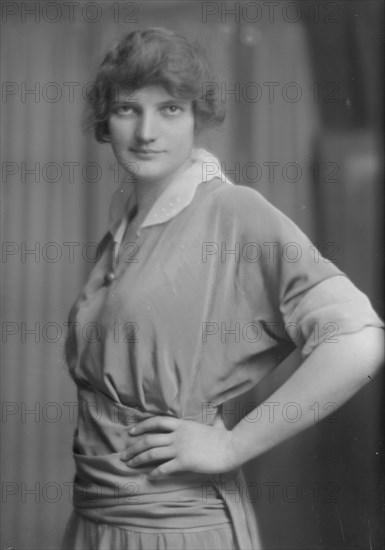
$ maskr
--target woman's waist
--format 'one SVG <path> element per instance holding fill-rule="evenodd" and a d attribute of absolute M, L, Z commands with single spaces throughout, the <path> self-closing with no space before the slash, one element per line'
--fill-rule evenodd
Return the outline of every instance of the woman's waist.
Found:
<path fill-rule="evenodd" d="M 180 472 L 161 479 L 149 479 L 149 473 L 155 468 L 156 464 L 134 468 L 129 467 L 124 459 L 124 452 L 103 455 L 85 455 L 73 453 L 76 469 L 74 488 L 77 492 L 87 491 L 91 501 L 92 490 L 96 496 L 98 492 L 107 498 L 121 496 L 127 498 L 131 496 L 135 499 L 135 495 L 141 495 L 142 500 L 156 498 L 156 494 L 176 493 L 182 490 L 190 490 L 190 493 L 200 497 L 210 498 L 214 493 L 206 488 L 213 486 L 212 476 L 208 474 L 195 472 Z"/>
<path fill-rule="evenodd" d="M 129 528 L 135 527 L 144 528 L 150 524 L 158 529 L 177 527 L 184 529 L 200 526 L 215 526 L 230 522 L 228 512 L 221 489 L 214 477 L 207 474 L 183 472 L 161 479 L 151 480 L 148 475 L 155 465 L 131 469 L 124 460 L 125 452 L 135 440 L 135 436 L 129 435 L 128 428 L 135 423 L 157 414 L 156 412 L 144 411 L 134 406 L 124 405 L 113 400 L 99 390 L 89 387 L 79 392 L 79 419 L 74 441 L 74 458 L 76 466 L 76 474 L 74 482 L 74 505 L 80 514 L 92 520 Z M 218 414 L 211 415 L 209 423 L 213 425 L 223 421 L 218 407 Z M 190 421 L 205 422 L 200 410 L 196 416 L 189 416 Z"/>
<path fill-rule="evenodd" d="M 187 416 L 179 416 L 160 410 L 144 410 L 132 403 L 124 404 L 113 399 L 103 392 L 92 386 L 87 386 L 79 389 L 78 394 L 79 403 L 78 414 L 78 424 L 75 432 L 73 449 L 75 454 L 91 456 L 107 455 L 123 452 L 135 442 L 136 438 L 129 433 L 129 428 L 141 421 L 154 416 L 175 416 L 197 422 L 212 425 L 223 424 L 220 407 L 215 405 L 215 411 L 212 407 L 209 416 L 203 414 L 201 409 Z"/>
<path fill-rule="evenodd" d="M 151 416 L 159 415 L 172 416 L 185 419 L 212 424 L 216 422 L 215 413 L 219 413 L 221 405 L 217 402 L 200 400 L 193 402 L 190 394 L 188 399 L 177 404 L 174 397 L 168 402 L 157 399 L 152 404 L 146 403 L 143 397 L 137 402 L 133 400 L 121 400 L 116 391 L 110 393 L 106 388 L 100 388 L 85 381 L 77 380 L 78 396 L 78 408 L 79 416 L 88 422 L 99 423 L 109 423 L 129 427 L 133 424 Z"/>
<path fill-rule="evenodd" d="M 76 474 L 74 482 L 73 495 L 74 507 L 84 516 L 94 520 L 129 527 L 146 527 L 150 524 L 162 528 L 179 526 L 178 517 L 185 528 L 201 525 L 214 525 L 228 522 L 226 507 L 210 475 L 191 472 L 183 472 L 161 479 L 153 480 L 147 475 L 155 466 L 137 469 L 129 468 L 122 459 L 124 453 L 114 453 L 94 456 L 75 454 Z"/>

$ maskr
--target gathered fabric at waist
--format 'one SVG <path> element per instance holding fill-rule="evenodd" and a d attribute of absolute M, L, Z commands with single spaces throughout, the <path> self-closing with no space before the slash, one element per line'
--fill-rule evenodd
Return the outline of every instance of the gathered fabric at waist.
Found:
<path fill-rule="evenodd" d="M 130 435 L 128 431 L 130 427 L 143 420 L 157 415 L 162 416 L 165 412 L 143 411 L 135 406 L 125 405 L 120 402 L 115 401 L 105 393 L 93 386 L 78 386 L 78 424 L 74 438 L 74 453 L 84 455 L 102 455 L 123 452 L 136 440 L 135 436 Z M 203 416 L 202 411 L 198 411 L 195 416 L 190 416 L 184 419 L 212 425 L 223 424 L 220 407 L 214 403 L 210 410 L 210 415 Z"/>
<path fill-rule="evenodd" d="M 182 473 L 159 480 L 149 480 L 147 473 L 152 469 L 147 467 L 147 472 L 136 470 L 128 467 L 121 459 L 122 453 L 96 456 L 74 455 L 76 467 L 73 502 L 75 507 L 79 513 L 91 519 L 124 527 L 161 528 L 186 528 L 211 526 L 230 522 L 224 503 L 209 476 L 202 474 Z"/>
<path fill-rule="evenodd" d="M 91 387 L 79 388 L 79 413 L 78 426 L 74 439 L 74 457 L 76 468 L 73 501 L 75 509 L 81 514 L 89 519 L 121 526 L 148 528 L 189 528 L 199 526 L 204 527 L 223 524 L 230 521 L 226 506 L 209 475 L 186 472 L 178 473 L 163 479 L 149 480 L 148 474 L 155 466 L 149 467 L 131 468 L 121 459 L 136 437 L 128 434 L 128 426 L 154 415 L 147 412 L 115 402 L 102 392 Z"/>
<path fill-rule="evenodd" d="M 79 408 L 78 426 L 75 433 L 73 453 L 76 467 L 73 496 L 74 508 L 80 515 L 95 522 L 127 529 L 163 531 L 170 530 L 206 529 L 231 524 L 235 532 L 239 550 L 248 550 L 260 548 L 260 541 L 250 503 L 241 498 L 240 489 L 244 484 L 242 472 L 238 470 L 224 474 L 212 475 L 189 472 L 181 472 L 162 479 L 150 480 L 147 475 L 155 466 L 150 467 L 130 468 L 122 459 L 126 450 L 133 442 L 135 437 L 129 434 L 128 427 L 158 413 L 145 411 L 116 402 L 103 392 L 92 386 L 78 386 Z M 208 425 L 223 424 L 220 408 L 211 416 Z M 187 419 L 198 422 L 203 422 L 201 411 L 196 416 Z"/>

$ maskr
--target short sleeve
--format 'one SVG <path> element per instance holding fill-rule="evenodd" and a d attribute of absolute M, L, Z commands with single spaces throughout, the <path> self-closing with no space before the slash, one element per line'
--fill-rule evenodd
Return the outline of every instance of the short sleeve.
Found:
<path fill-rule="evenodd" d="M 273 206 L 256 191 L 248 187 L 235 186 L 228 194 L 236 223 L 239 224 L 241 238 L 244 247 L 248 243 L 256 243 L 261 253 L 259 260 L 248 272 L 248 277 L 263 278 L 263 287 L 268 294 L 269 309 L 267 322 L 273 320 L 284 329 L 286 335 L 296 346 L 300 347 L 303 356 L 307 356 L 322 342 L 338 342 L 338 335 L 356 332 L 367 326 L 384 327 L 383 323 L 373 308 L 367 296 L 357 288 L 341 270 L 320 254 L 313 244 L 294 222 Z"/>
<path fill-rule="evenodd" d="M 333 343 L 338 343 L 338 337 L 343 334 L 357 332 L 367 326 L 374 326 L 383 327 L 383 323 L 373 309 L 367 296 L 356 287 L 342 272 L 341 276 L 335 275 L 320 282 L 302 294 L 294 308 L 289 308 L 283 315 L 287 334 L 291 335 L 294 328 L 293 341 L 300 335 L 302 354 L 308 356 L 320 342 Z"/>

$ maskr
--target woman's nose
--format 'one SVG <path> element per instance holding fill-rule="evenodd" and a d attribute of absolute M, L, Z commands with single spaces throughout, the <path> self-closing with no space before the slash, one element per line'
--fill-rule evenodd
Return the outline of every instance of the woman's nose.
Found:
<path fill-rule="evenodd" d="M 141 141 L 154 141 L 156 138 L 157 127 L 155 117 L 152 113 L 143 113 L 139 118 L 136 128 L 136 138 Z"/>

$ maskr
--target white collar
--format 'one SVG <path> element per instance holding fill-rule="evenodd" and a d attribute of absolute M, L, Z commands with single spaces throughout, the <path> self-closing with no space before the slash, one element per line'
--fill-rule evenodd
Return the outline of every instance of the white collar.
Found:
<path fill-rule="evenodd" d="M 193 164 L 183 172 L 177 175 L 158 198 L 141 224 L 139 229 L 167 222 L 178 214 L 191 203 L 199 184 L 218 177 L 222 182 L 232 184 L 222 171 L 218 159 L 211 153 L 203 149 L 194 149 L 192 154 Z M 128 221 L 128 214 L 136 204 L 136 199 L 132 182 L 124 182 L 114 194 L 111 200 L 109 229 L 117 243 L 121 243 Z"/>

